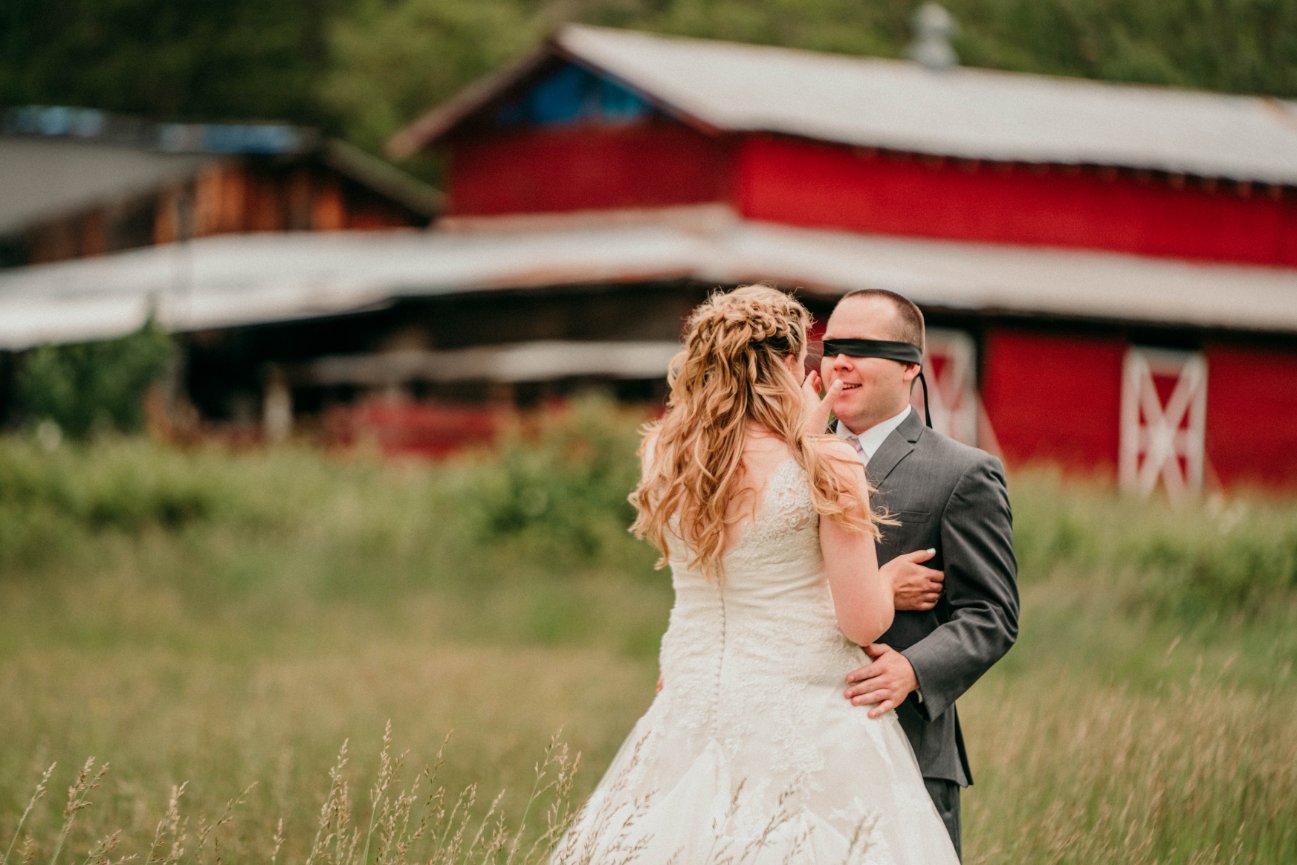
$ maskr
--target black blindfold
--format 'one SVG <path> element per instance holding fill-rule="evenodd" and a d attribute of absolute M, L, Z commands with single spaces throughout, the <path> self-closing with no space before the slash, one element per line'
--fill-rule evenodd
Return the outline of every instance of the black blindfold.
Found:
<path fill-rule="evenodd" d="M 843 338 L 823 340 L 823 355 L 827 357 L 842 355 L 863 358 L 873 357 L 892 360 L 908 364 L 922 364 L 922 353 L 919 347 L 909 343 L 897 341 Z"/>
<path fill-rule="evenodd" d="M 905 364 L 920 365 L 919 379 L 924 397 L 925 420 L 927 427 L 932 428 L 926 380 L 921 369 L 922 361 L 922 351 L 918 346 L 905 342 L 897 341 L 841 338 L 824 340 L 822 356 L 828 358 L 843 355 L 860 358 L 878 358 L 896 361 Z"/>

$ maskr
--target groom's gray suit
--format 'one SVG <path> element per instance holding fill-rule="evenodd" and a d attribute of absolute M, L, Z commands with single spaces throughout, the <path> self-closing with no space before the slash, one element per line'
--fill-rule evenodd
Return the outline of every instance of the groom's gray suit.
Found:
<path fill-rule="evenodd" d="M 913 410 L 867 461 L 866 474 L 877 490 L 871 500 L 875 510 L 885 510 L 902 524 L 882 527 L 883 535 L 877 546 L 880 565 L 905 552 L 935 548 L 936 556 L 925 565 L 945 572 L 944 586 L 934 610 L 897 612 L 891 629 L 878 640 L 902 652 L 915 670 L 919 688 L 896 711 L 936 801 L 944 784 L 954 797 L 953 811 L 939 800 L 937 804 L 958 848 L 958 788 L 973 783 L 954 702 L 1011 647 L 1016 638 L 1019 606 L 1010 511 L 1001 463 L 986 452 L 959 443 L 924 426 Z"/>

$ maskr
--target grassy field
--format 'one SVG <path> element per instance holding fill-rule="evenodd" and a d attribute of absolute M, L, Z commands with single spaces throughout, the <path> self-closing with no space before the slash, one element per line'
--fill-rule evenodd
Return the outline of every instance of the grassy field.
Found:
<path fill-rule="evenodd" d="M 555 804 L 580 802 L 654 692 L 657 644 L 671 600 L 666 576 L 652 570 L 653 552 L 626 535 L 625 494 L 634 478 L 634 420 L 586 405 L 497 452 L 434 466 L 290 449 L 268 452 L 170 451 L 130 440 L 46 453 L 19 439 L 0 442 L 0 862 L 189 861 L 544 861 L 536 848 Z M 1297 502 L 1242 496 L 1177 509 L 1120 499 L 1098 488 L 1032 472 L 1011 477 L 1024 602 L 1020 644 L 960 703 L 978 784 L 965 794 L 966 860 L 971 865 L 1058 863 L 1290 863 L 1297 860 Z M 66 794 L 92 756 L 82 793 Z M 43 797 L 24 815 L 49 766 Z"/>

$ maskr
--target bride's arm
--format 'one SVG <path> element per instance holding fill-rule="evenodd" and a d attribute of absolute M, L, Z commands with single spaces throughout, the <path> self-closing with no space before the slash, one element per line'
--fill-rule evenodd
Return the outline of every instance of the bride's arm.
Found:
<path fill-rule="evenodd" d="M 874 540 L 868 532 L 852 528 L 837 519 L 821 517 L 819 532 L 821 550 L 832 595 L 839 629 L 847 638 L 860 645 L 872 643 L 890 627 L 894 616 L 894 604 L 890 584 L 879 571 Z M 826 443 L 826 456 L 852 494 L 858 508 L 868 511 L 867 486 L 863 467 L 851 447 L 844 442 L 831 441 Z"/>

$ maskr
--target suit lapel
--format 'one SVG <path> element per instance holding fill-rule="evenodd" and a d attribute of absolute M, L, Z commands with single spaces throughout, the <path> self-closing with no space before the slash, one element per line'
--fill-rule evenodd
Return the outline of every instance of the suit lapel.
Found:
<path fill-rule="evenodd" d="M 872 485 L 878 487 L 901 461 L 912 452 L 924 429 L 924 425 L 919 419 L 917 413 L 912 410 L 896 429 L 890 434 L 866 464 L 866 475 Z"/>

